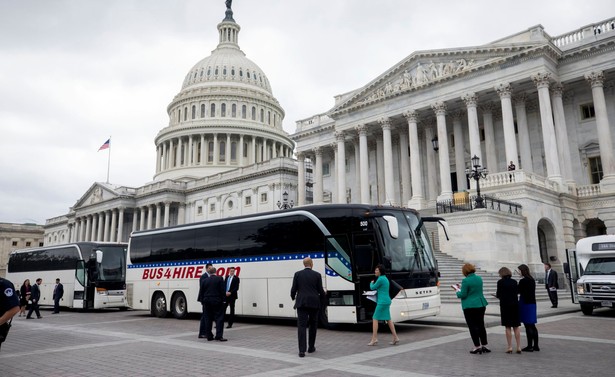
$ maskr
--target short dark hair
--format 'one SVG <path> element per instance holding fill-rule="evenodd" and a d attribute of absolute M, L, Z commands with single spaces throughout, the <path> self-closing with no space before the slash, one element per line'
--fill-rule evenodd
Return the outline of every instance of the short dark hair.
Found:
<path fill-rule="evenodd" d="M 375 268 L 379 270 L 381 275 L 387 274 L 386 273 L 386 269 L 384 265 L 382 264 L 378 264 Z"/>
<path fill-rule="evenodd" d="M 36 282 L 42 281 L 42 278 L 38 278 L 37 277 Z"/>
<path fill-rule="evenodd" d="M 235 267 L 229 267 L 229 270 L 235 270 Z"/>
<path fill-rule="evenodd" d="M 551 264 L 547 262 L 545 262 L 544 265 L 549 266 L 547 267 L 551 268 Z"/>

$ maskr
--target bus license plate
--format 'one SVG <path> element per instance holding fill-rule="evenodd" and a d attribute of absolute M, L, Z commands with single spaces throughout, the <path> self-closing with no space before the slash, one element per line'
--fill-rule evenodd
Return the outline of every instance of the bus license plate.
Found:
<path fill-rule="evenodd" d="M 608 301 L 601 301 L 601 306 L 604 307 L 612 307 L 612 302 Z"/>
<path fill-rule="evenodd" d="M 429 302 L 426 302 L 422 304 L 422 309 L 425 310 L 429 309 Z"/>

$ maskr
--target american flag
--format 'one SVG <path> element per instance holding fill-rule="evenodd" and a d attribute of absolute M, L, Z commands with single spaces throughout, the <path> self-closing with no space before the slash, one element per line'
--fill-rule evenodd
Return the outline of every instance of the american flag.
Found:
<path fill-rule="evenodd" d="M 104 150 L 110 148 L 110 139 L 109 139 L 104 143 L 103 143 L 101 147 L 100 147 L 98 151 Z"/>

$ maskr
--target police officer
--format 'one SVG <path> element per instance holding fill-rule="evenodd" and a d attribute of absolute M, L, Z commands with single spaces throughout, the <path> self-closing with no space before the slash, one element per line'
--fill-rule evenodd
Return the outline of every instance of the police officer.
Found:
<path fill-rule="evenodd" d="M 11 282 L 0 277 L 0 346 L 5 341 L 10 327 L 9 321 L 19 312 L 19 300 L 13 284 Z"/>

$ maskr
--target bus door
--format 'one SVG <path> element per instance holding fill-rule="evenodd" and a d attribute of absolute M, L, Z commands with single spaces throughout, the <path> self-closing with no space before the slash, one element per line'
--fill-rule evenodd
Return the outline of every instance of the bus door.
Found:
<path fill-rule="evenodd" d="M 359 233 L 353 235 L 353 256 L 357 278 L 357 290 L 359 293 L 359 320 L 363 320 L 371 317 L 375 308 L 375 303 L 366 296 L 361 294 L 365 291 L 370 291 L 370 282 L 375 279 L 374 271 L 376 266 L 381 263 L 379 254 L 377 250 L 375 237 L 373 233 Z"/>
<path fill-rule="evenodd" d="M 579 264 L 577 259 L 576 250 L 572 249 L 566 249 L 566 253 L 567 263 L 564 264 L 564 272 L 567 279 L 569 283 L 571 292 L 571 298 L 573 303 L 578 303 L 577 293 L 576 286 L 576 281 L 580 278 Z"/>
<path fill-rule="evenodd" d="M 72 308 L 85 309 L 84 303 L 85 303 L 87 279 L 85 261 L 79 260 L 77 264 L 75 272 L 74 289 Z"/>

